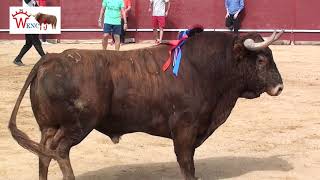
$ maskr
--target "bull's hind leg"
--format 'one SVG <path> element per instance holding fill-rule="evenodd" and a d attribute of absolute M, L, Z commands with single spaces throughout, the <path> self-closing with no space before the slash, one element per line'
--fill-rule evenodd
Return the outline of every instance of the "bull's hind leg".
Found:
<path fill-rule="evenodd" d="M 40 156 L 39 159 L 39 179 L 42 180 L 47 180 L 48 172 L 48 168 L 50 164 L 51 160 L 51 158 L 43 156 Z"/>
<path fill-rule="evenodd" d="M 70 161 L 69 155 L 71 147 L 67 141 L 68 140 L 62 140 L 58 147 L 59 154 L 57 160 L 58 163 L 63 175 L 63 180 L 75 180 L 75 178 Z"/>
<path fill-rule="evenodd" d="M 39 158 L 39 179 L 42 180 L 47 180 L 48 172 L 48 168 L 50 164 L 52 158 L 45 156 L 40 155 Z M 45 148 L 50 148 L 51 143 L 54 136 L 57 130 L 53 128 L 46 128 L 48 129 L 43 129 L 41 132 L 41 139 L 40 144 Z"/>
<path fill-rule="evenodd" d="M 57 159 L 56 159 L 62 172 L 63 176 L 63 180 L 74 180 L 75 178 L 70 161 L 69 155 L 71 147 L 75 145 L 76 145 L 82 141 L 93 129 L 94 128 L 90 128 L 82 129 L 77 125 L 72 125 L 72 127 L 60 127 L 53 139 L 54 139 L 52 144 L 55 146 L 56 144 Z"/>

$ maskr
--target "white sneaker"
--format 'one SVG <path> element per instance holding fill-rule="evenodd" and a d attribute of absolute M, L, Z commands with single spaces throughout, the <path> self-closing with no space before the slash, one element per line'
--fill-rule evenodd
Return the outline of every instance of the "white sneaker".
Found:
<path fill-rule="evenodd" d="M 51 43 L 48 42 L 46 41 L 41 43 L 44 45 L 47 45 Z"/>

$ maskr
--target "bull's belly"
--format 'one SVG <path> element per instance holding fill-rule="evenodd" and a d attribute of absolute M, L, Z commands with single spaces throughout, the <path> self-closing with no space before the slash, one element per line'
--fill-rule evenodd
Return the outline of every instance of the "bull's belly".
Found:
<path fill-rule="evenodd" d="M 133 108 L 129 108 L 125 109 L 120 109 L 112 110 L 112 112 L 104 121 L 103 119 L 96 128 L 99 131 L 109 136 L 109 137 L 120 136 L 124 134 L 138 132 L 142 132 L 157 136 L 163 137 L 170 138 L 170 129 L 168 123 L 168 119 L 162 114 L 154 110 L 152 111 L 146 111 L 141 109 Z"/>

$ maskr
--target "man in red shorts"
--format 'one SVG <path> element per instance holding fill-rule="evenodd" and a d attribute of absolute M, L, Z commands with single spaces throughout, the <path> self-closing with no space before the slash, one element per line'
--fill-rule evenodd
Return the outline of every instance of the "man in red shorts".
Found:
<path fill-rule="evenodd" d="M 149 12 L 153 11 L 152 12 L 152 21 L 154 38 L 156 39 L 156 43 L 161 43 L 163 36 L 163 30 L 165 26 L 165 21 L 168 14 L 170 8 L 170 4 L 169 0 L 150 0 Z M 160 32 L 160 35 L 158 39 L 158 36 L 157 29 L 159 28 Z"/>
<path fill-rule="evenodd" d="M 45 7 L 47 3 L 46 4 L 46 0 L 37 0 L 38 5 L 41 7 Z M 42 44 L 49 44 L 47 41 L 47 35 L 45 34 L 41 34 L 42 40 Z"/>

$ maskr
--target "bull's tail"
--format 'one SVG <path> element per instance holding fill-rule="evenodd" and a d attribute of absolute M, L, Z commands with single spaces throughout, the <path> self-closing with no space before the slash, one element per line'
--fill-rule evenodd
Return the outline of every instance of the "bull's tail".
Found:
<path fill-rule="evenodd" d="M 54 158 L 54 153 L 53 151 L 43 147 L 38 143 L 34 141 L 33 141 L 23 132 L 17 128 L 16 122 L 16 118 L 20 105 L 25 93 L 27 90 L 29 86 L 36 76 L 38 70 L 40 66 L 43 62 L 45 58 L 45 55 L 33 68 L 28 76 L 24 85 L 19 95 L 14 108 L 12 112 L 8 127 L 9 127 L 11 133 L 13 137 L 18 143 L 20 145 L 33 153 L 37 154 L 38 155 L 42 155 L 52 157 Z"/>

